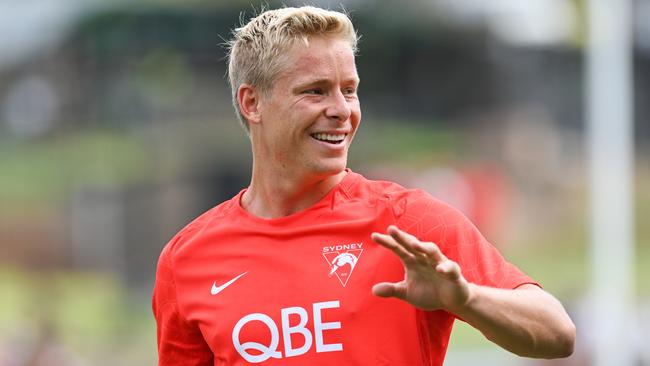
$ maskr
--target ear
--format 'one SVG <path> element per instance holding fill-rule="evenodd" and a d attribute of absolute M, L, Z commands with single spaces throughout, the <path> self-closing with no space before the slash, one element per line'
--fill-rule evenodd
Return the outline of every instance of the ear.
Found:
<path fill-rule="evenodd" d="M 261 95 L 260 91 L 253 86 L 248 84 L 243 84 L 239 86 L 237 93 L 237 98 L 241 113 L 249 123 L 261 123 L 261 118 L 260 107 Z"/>

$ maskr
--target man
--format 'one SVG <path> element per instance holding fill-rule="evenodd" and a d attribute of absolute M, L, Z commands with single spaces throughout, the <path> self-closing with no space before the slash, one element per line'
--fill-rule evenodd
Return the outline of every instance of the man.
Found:
<path fill-rule="evenodd" d="M 246 365 L 259 363 L 274 365 L 442 365 L 454 318 L 465 320 L 503 348 L 523 356 L 550 358 L 567 356 L 572 353 L 576 330 L 560 303 L 502 257 L 461 213 L 421 191 L 408 190 L 389 182 L 370 181 L 346 168 L 347 152 L 362 117 L 357 92 L 359 82 L 354 59 L 357 36 L 347 15 L 310 7 L 266 11 L 235 31 L 230 51 L 229 72 L 234 104 L 250 138 L 254 157 L 250 187 L 194 220 L 170 241 L 160 256 L 152 306 L 158 325 L 159 365 Z"/>

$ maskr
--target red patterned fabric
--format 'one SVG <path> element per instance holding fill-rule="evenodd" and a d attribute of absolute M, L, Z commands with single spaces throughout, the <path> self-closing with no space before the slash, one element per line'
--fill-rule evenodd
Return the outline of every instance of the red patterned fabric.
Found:
<path fill-rule="evenodd" d="M 385 281 L 397 282 L 404 278 L 403 266 L 395 254 L 369 240 L 372 232 L 383 232 L 392 223 L 425 241 L 435 242 L 448 257 L 460 264 L 464 275 L 471 282 L 492 287 L 511 288 L 535 282 L 502 258 L 498 252 L 460 212 L 422 191 L 406 189 L 394 183 L 368 180 L 349 170 L 344 180 L 320 201 L 304 211 L 282 218 L 266 220 L 249 215 L 239 204 L 242 192 L 199 217 L 182 230 L 167 245 L 160 256 L 153 299 L 153 309 L 158 325 L 159 365 L 394 365 L 442 365 L 454 319 L 453 315 L 443 311 L 423 311 L 399 300 L 375 297 L 371 293 L 372 284 Z"/>

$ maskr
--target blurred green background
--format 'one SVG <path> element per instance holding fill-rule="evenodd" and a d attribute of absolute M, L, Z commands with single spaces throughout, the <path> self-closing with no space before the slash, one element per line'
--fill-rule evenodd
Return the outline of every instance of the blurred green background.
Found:
<path fill-rule="evenodd" d="M 150 365 L 156 363 L 155 326 L 149 304 L 158 254 L 166 242 L 191 219 L 247 186 L 251 159 L 248 141 L 234 116 L 226 80 L 225 41 L 243 13 L 246 20 L 261 6 L 247 1 L 143 1 L 4 0 L 0 4 L 0 365 Z M 579 327 L 577 351 L 570 359 L 552 362 L 520 359 L 496 348 L 465 324 L 458 324 L 453 333 L 447 365 L 589 365 L 590 346 L 582 336 L 594 328 L 587 315 L 590 278 L 587 163 L 585 135 L 584 78 L 585 3 L 581 1 L 482 2 L 440 0 L 384 3 L 374 0 L 342 1 L 362 36 L 358 58 L 363 121 L 351 153 L 350 168 L 372 178 L 394 180 L 408 187 L 421 187 L 464 211 L 506 256 L 564 302 Z M 631 328 L 632 340 L 638 340 L 638 365 L 650 364 L 650 353 L 643 345 L 650 335 L 650 108 L 650 0 L 634 1 L 634 118 L 635 302 L 638 324 Z M 314 1 L 322 6 L 340 9 L 339 2 Z"/>

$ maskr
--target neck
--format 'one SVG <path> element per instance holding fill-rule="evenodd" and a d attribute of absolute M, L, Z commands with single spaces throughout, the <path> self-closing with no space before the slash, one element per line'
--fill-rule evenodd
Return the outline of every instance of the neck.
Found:
<path fill-rule="evenodd" d="M 336 174 L 316 177 L 297 176 L 288 171 L 268 171 L 253 163 L 253 172 L 250 186 L 241 198 L 241 204 L 244 209 L 255 216 L 268 219 L 287 216 L 305 209 L 318 202 L 334 188 L 347 175 L 346 171 L 342 171 Z"/>

